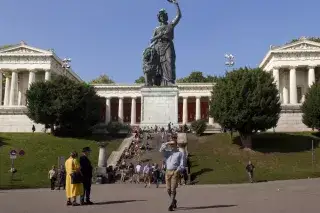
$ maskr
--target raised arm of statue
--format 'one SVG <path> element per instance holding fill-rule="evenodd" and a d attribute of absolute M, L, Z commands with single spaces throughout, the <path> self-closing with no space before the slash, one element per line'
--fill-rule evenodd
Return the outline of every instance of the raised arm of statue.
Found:
<path fill-rule="evenodd" d="M 179 22 L 182 16 L 181 11 L 179 5 L 177 1 L 172 2 L 175 4 L 177 9 L 177 13 L 176 17 L 172 20 L 172 25 L 175 27 Z"/>

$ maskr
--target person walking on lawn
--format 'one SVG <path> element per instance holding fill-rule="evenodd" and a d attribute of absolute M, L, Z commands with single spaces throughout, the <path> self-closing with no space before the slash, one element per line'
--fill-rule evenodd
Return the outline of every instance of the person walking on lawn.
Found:
<path fill-rule="evenodd" d="M 163 153 L 165 159 L 166 169 L 165 177 L 166 183 L 167 192 L 171 200 L 170 203 L 168 210 L 173 211 L 177 208 L 177 204 L 176 195 L 177 194 L 176 190 L 178 186 L 180 175 L 183 170 L 184 170 L 185 164 L 185 158 L 184 153 L 180 152 L 177 145 L 177 137 L 178 136 L 174 135 L 172 137 L 172 141 L 164 143 L 162 145 L 159 151 Z"/>
<path fill-rule="evenodd" d="M 81 201 L 80 199 L 81 205 L 91 205 L 93 204 L 90 200 L 91 187 L 92 179 L 92 174 L 93 168 L 90 161 L 88 157 L 91 151 L 92 150 L 88 147 L 84 147 L 82 151 L 82 155 L 80 158 L 80 164 L 81 172 L 83 176 L 83 189 L 84 187 L 83 193 L 81 196 Z M 85 201 L 86 198 L 86 203 Z"/>
<path fill-rule="evenodd" d="M 252 184 L 254 182 L 253 177 L 254 170 L 255 168 L 253 164 L 252 165 L 251 161 L 249 161 L 246 167 L 246 171 L 247 171 L 249 178 L 249 180 Z"/>

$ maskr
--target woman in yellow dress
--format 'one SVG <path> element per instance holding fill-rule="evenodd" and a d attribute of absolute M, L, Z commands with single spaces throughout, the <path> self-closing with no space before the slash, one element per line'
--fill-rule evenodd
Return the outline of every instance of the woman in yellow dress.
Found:
<path fill-rule="evenodd" d="M 75 151 L 71 153 L 69 158 L 67 159 L 65 163 L 66 177 L 66 189 L 67 205 L 77 206 L 79 205 L 76 201 L 77 196 L 79 196 L 83 194 L 83 183 L 73 184 L 72 183 L 71 175 L 73 172 L 80 171 L 80 165 L 77 159 L 78 155 Z M 72 197 L 73 201 L 71 203 L 71 199 Z"/>

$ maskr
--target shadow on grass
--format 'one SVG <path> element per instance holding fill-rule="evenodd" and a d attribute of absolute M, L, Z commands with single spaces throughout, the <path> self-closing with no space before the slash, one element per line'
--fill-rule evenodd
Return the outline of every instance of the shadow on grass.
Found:
<path fill-rule="evenodd" d="M 5 138 L 1 137 L 0 138 L 0 147 L 7 145 L 9 144 L 5 142 L 4 143 Z"/>
<path fill-rule="evenodd" d="M 210 168 L 204 168 L 199 171 L 192 173 L 191 172 L 191 176 L 190 178 L 192 183 L 195 179 L 196 180 L 197 177 L 201 175 L 206 173 L 211 172 L 214 170 Z"/>
<path fill-rule="evenodd" d="M 308 151 L 312 149 L 312 140 L 314 143 L 313 145 L 316 149 L 319 145 L 320 139 L 314 136 L 303 135 L 284 133 L 263 133 L 257 134 L 252 136 L 252 149 L 259 152 L 266 153 L 270 153 L 275 152 L 284 153 L 299 152 Z M 239 145 L 242 149 L 242 145 L 239 135 L 233 139 L 233 143 Z"/>
<path fill-rule="evenodd" d="M 145 200 L 120 200 L 116 201 L 112 201 L 100 202 L 94 203 L 94 205 L 100 205 L 115 204 L 129 203 L 132 202 L 138 202 L 147 201 Z"/>
<path fill-rule="evenodd" d="M 176 210 L 196 210 L 207 209 L 222 208 L 232 207 L 236 207 L 238 205 L 212 205 L 210 206 L 204 206 L 188 207 L 180 207 Z"/>

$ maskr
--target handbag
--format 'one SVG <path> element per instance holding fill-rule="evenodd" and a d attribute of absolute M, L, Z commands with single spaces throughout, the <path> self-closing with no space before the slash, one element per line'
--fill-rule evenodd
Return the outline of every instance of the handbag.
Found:
<path fill-rule="evenodd" d="M 83 182 L 83 177 L 81 172 L 80 171 L 76 171 L 70 174 L 71 178 L 71 184 L 79 184 Z M 73 164 L 75 163 L 73 162 L 72 162 Z"/>
<path fill-rule="evenodd" d="M 70 174 L 71 176 L 71 184 L 78 184 L 83 182 L 83 177 L 81 173 L 82 172 L 77 172 L 79 171 L 75 172 L 74 172 Z"/>

